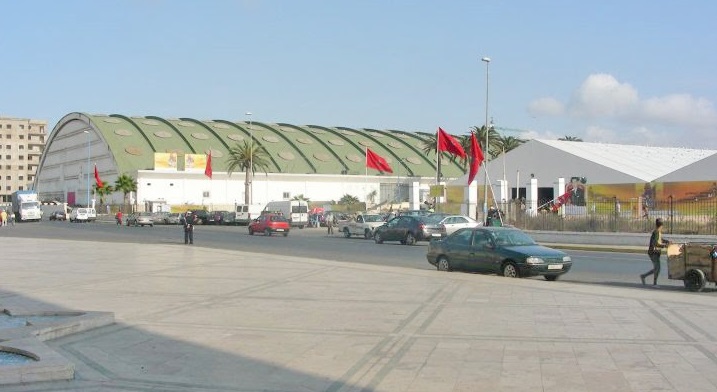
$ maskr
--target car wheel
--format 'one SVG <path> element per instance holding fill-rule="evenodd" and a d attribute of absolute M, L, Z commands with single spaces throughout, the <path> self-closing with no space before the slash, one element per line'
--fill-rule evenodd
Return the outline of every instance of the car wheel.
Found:
<path fill-rule="evenodd" d="M 416 239 L 413 235 L 413 234 L 409 232 L 406 236 L 405 239 L 405 244 L 408 245 L 415 245 L 416 243 Z"/>
<path fill-rule="evenodd" d="M 445 256 L 440 256 L 437 261 L 437 270 L 441 271 L 448 272 L 452 271 L 452 267 L 451 267 L 449 259 Z"/>
<path fill-rule="evenodd" d="M 513 262 L 512 262 L 508 262 L 503 265 L 502 272 L 503 277 L 518 278 L 519 276 L 518 270 L 516 266 Z"/>
<path fill-rule="evenodd" d="M 250 227 L 248 229 L 249 235 L 253 235 L 254 233 L 253 229 Z"/>
<path fill-rule="evenodd" d="M 558 279 L 558 275 L 545 275 L 544 278 L 548 281 L 556 281 Z"/>
<path fill-rule="evenodd" d="M 271 236 L 272 234 L 271 230 L 267 228 L 264 232 L 265 236 Z"/>
<path fill-rule="evenodd" d="M 684 279 L 684 286 L 689 290 L 695 292 L 699 292 L 703 290 L 705 286 L 706 282 L 706 277 L 703 271 L 698 269 L 694 269 L 687 272 Z"/>
<path fill-rule="evenodd" d="M 383 241 L 382 237 L 380 233 L 376 233 L 374 236 L 374 240 L 376 244 L 382 244 L 383 242 Z"/>
<path fill-rule="evenodd" d="M 371 231 L 367 229 L 364 232 L 364 239 L 370 239 L 371 237 Z"/>
<path fill-rule="evenodd" d="M 344 228 L 344 233 L 343 233 L 345 238 L 350 238 L 351 236 L 350 230 L 348 228 Z"/>

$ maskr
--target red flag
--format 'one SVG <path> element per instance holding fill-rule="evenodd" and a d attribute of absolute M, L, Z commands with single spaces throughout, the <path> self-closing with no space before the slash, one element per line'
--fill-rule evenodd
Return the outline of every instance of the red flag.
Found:
<path fill-rule="evenodd" d="M 366 167 L 374 169 L 384 172 L 393 173 L 392 169 L 385 159 L 377 154 L 371 150 L 367 148 L 366 151 Z"/>
<path fill-rule="evenodd" d="M 94 171 L 94 175 L 98 189 L 103 187 L 103 183 L 100 178 L 96 164 L 95 163 Z"/>
<path fill-rule="evenodd" d="M 463 148 L 459 142 L 452 136 L 447 133 L 439 127 L 438 132 L 437 139 L 438 151 L 446 151 L 461 158 L 466 158 L 466 154 Z"/>
<path fill-rule="evenodd" d="M 570 190 L 569 190 L 557 198 L 554 202 L 552 207 L 552 211 L 556 212 L 562 205 L 567 203 L 570 199 L 572 191 Z"/>
<path fill-rule="evenodd" d="M 207 159 L 205 169 L 205 175 L 209 177 L 211 180 L 212 176 L 211 149 L 207 155 Z"/>
<path fill-rule="evenodd" d="M 479 168 L 481 164 L 484 160 L 484 155 L 480 146 L 477 140 L 475 133 L 471 133 L 471 158 L 469 175 L 468 180 L 468 186 L 472 183 L 476 176 Z"/>

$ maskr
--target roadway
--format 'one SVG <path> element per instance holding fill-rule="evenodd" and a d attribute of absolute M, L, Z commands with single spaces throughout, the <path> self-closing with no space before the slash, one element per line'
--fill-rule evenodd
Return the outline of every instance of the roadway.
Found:
<path fill-rule="evenodd" d="M 420 242 L 414 246 L 407 246 L 396 243 L 376 244 L 372 241 L 359 238 L 345 238 L 339 234 L 328 236 L 325 228 L 293 229 L 288 237 L 276 236 L 266 237 L 259 235 L 249 236 L 245 226 L 197 226 L 195 233 L 195 247 L 204 247 L 278 255 L 315 258 L 334 261 L 395 266 L 405 268 L 430 270 L 434 269 L 425 259 L 427 242 Z M 43 221 L 39 223 L 26 223 L 0 228 L 0 236 L 7 237 L 38 238 L 125 243 L 129 246 L 133 244 L 176 244 L 183 247 L 183 232 L 179 226 L 130 227 L 98 222 L 90 223 L 76 223 Z M 638 275 L 652 267 L 646 254 L 605 251 L 565 250 L 573 258 L 573 268 L 560 280 L 581 283 L 629 287 L 640 285 Z M 659 284 L 663 289 L 682 289 L 682 282 L 668 280 L 666 264 L 664 260 Z"/>

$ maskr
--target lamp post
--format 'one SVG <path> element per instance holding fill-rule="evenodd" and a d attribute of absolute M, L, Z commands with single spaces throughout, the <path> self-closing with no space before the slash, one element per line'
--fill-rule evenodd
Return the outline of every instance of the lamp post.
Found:
<path fill-rule="evenodd" d="M 489 66 L 491 59 L 488 57 L 484 57 L 480 60 L 486 63 L 486 86 L 485 109 L 485 152 L 486 162 L 484 162 L 485 167 L 484 196 L 483 216 L 484 222 L 487 216 L 488 206 L 488 179 L 487 166 L 488 154 L 489 132 L 488 123 L 489 101 Z"/>
<path fill-rule="evenodd" d="M 249 120 L 250 145 L 250 167 L 247 169 L 251 172 L 248 177 L 249 187 L 249 191 L 248 204 L 253 204 L 253 141 L 252 118 L 252 112 L 246 112 L 245 114 Z"/>
<path fill-rule="evenodd" d="M 89 131 L 86 130 L 82 132 L 86 134 L 88 152 L 87 159 L 87 208 L 91 207 L 90 206 L 90 158 L 91 152 L 90 135 Z"/>

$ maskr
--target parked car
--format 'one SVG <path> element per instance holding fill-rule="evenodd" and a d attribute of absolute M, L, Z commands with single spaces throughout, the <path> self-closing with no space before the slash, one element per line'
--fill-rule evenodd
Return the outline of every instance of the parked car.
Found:
<path fill-rule="evenodd" d="M 152 213 L 152 218 L 153 224 L 167 224 L 166 219 L 169 214 L 169 212 L 156 212 Z"/>
<path fill-rule="evenodd" d="M 193 210 L 193 213 L 197 218 L 198 223 L 205 225 L 212 223 L 214 219 L 213 215 L 211 214 L 206 210 Z"/>
<path fill-rule="evenodd" d="M 430 239 L 430 235 L 424 232 L 424 217 L 409 215 L 403 215 L 394 218 L 374 230 L 374 240 L 378 245 L 386 241 L 398 241 L 402 244 L 413 245 L 418 241 Z"/>
<path fill-rule="evenodd" d="M 65 211 L 61 210 L 57 210 L 55 211 L 54 211 L 50 214 L 48 219 L 52 221 L 65 221 L 67 218 Z"/>
<path fill-rule="evenodd" d="M 77 207 L 72 210 L 69 217 L 70 222 L 89 222 L 90 220 L 90 210 L 89 208 L 85 208 Z"/>
<path fill-rule="evenodd" d="M 253 220 L 248 226 L 249 235 L 252 235 L 256 232 L 263 232 L 266 236 L 270 236 L 274 233 L 280 233 L 285 237 L 289 235 L 290 226 L 289 221 L 281 215 L 277 214 L 264 214 Z"/>
<path fill-rule="evenodd" d="M 231 213 L 228 211 L 213 211 L 211 214 L 213 218 L 212 220 L 212 224 L 219 225 L 229 224 L 226 221 L 226 217 Z"/>
<path fill-rule="evenodd" d="M 564 252 L 543 246 L 537 244 L 530 236 L 518 229 L 503 227 L 476 227 L 461 229 L 441 240 L 434 239 L 429 244 L 426 256 L 429 263 L 441 271 L 459 270 L 494 273 L 507 277 L 525 277 L 543 275 L 546 280 L 553 281 L 570 270 L 572 264 L 571 257 Z"/>
<path fill-rule="evenodd" d="M 469 217 L 460 215 L 451 215 L 433 214 L 426 217 L 425 222 L 424 231 L 432 237 L 445 237 L 462 228 L 479 226 L 481 223 Z"/>
<path fill-rule="evenodd" d="M 144 227 L 146 225 L 153 227 L 154 223 L 152 217 L 153 214 L 150 212 L 141 212 L 137 213 L 130 214 L 126 219 L 127 226 L 140 226 Z"/>
<path fill-rule="evenodd" d="M 169 213 L 165 218 L 165 224 L 170 225 L 176 225 L 180 224 L 180 214 L 178 213 Z"/>

